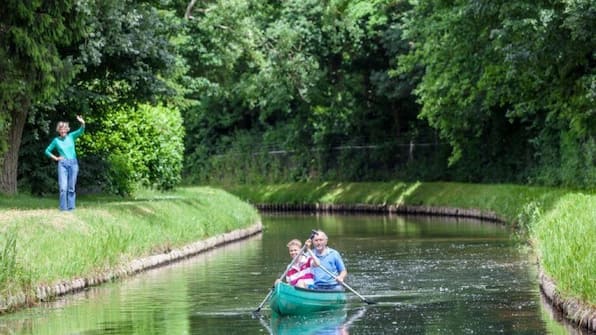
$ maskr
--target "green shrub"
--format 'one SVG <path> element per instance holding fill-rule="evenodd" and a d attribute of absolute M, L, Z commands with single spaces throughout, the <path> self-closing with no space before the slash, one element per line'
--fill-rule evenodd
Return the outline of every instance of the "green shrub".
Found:
<path fill-rule="evenodd" d="M 159 190 L 170 190 L 180 182 L 183 156 L 183 143 L 184 131 L 180 114 L 177 109 L 170 109 L 163 106 L 153 106 L 143 105 L 134 110 L 114 110 L 104 117 L 89 135 L 81 138 L 81 146 L 88 152 L 103 158 L 99 159 L 107 164 L 106 171 L 97 171 L 96 180 L 102 180 L 101 175 L 105 176 L 105 183 L 99 187 L 108 192 L 123 195 L 131 194 L 139 186 L 155 188 Z"/>

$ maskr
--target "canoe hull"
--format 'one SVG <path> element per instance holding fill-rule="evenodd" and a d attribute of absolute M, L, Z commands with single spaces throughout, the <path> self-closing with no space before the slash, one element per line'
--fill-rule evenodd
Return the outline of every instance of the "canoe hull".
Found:
<path fill-rule="evenodd" d="M 327 310 L 334 310 L 344 308 L 346 301 L 346 296 L 344 291 L 322 291 L 303 289 L 288 285 L 282 282 L 276 284 L 270 300 L 270 306 L 273 311 L 280 315 L 302 315 L 314 313 Z"/>

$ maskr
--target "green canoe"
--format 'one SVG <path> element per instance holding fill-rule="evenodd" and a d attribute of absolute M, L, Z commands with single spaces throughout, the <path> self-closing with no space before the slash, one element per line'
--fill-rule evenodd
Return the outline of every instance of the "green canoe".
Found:
<path fill-rule="evenodd" d="M 275 285 L 270 301 L 270 306 L 273 311 L 280 315 L 302 315 L 327 310 L 331 310 L 343 308 L 346 302 L 346 296 L 344 291 L 325 291 L 305 289 L 291 286 L 286 283 L 280 282 Z"/>

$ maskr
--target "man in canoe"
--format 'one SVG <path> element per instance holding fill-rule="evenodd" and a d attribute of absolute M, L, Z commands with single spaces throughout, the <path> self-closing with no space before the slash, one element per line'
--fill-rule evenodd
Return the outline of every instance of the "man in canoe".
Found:
<path fill-rule="evenodd" d="M 316 264 L 312 269 L 314 277 L 314 288 L 322 290 L 344 290 L 342 283 L 347 275 L 347 271 L 342 258 L 338 251 L 327 246 L 328 238 L 324 231 L 319 230 L 313 238 L 314 254 L 319 264 Z"/>

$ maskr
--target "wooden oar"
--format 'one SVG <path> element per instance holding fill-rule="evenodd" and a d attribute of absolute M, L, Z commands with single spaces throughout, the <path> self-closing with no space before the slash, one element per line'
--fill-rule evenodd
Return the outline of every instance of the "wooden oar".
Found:
<path fill-rule="evenodd" d="M 337 276 L 327 269 L 321 264 L 318 266 L 324 271 L 331 276 L 338 282 L 357 296 L 364 302 L 370 305 L 371 304 L 376 304 L 376 302 L 368 300 L 343 281 L 338 280 Z"/>
<path fill-rule="evenodd" d="M 307 246 L 306 242 L 297 255 L 293 258 L 291 263 L 289 264 L 284 272 L 279 278 L 280 281 L 284 279 L 286 275 L 291 268 L 298 259 L 304 252 Z M 258 313 L 273 293 L 274 286 L 273 286 L 254 312 L 254 313 Z M 317 234 L 317 230 L 312 230 L 309 239 L 311 239 Z"/>

